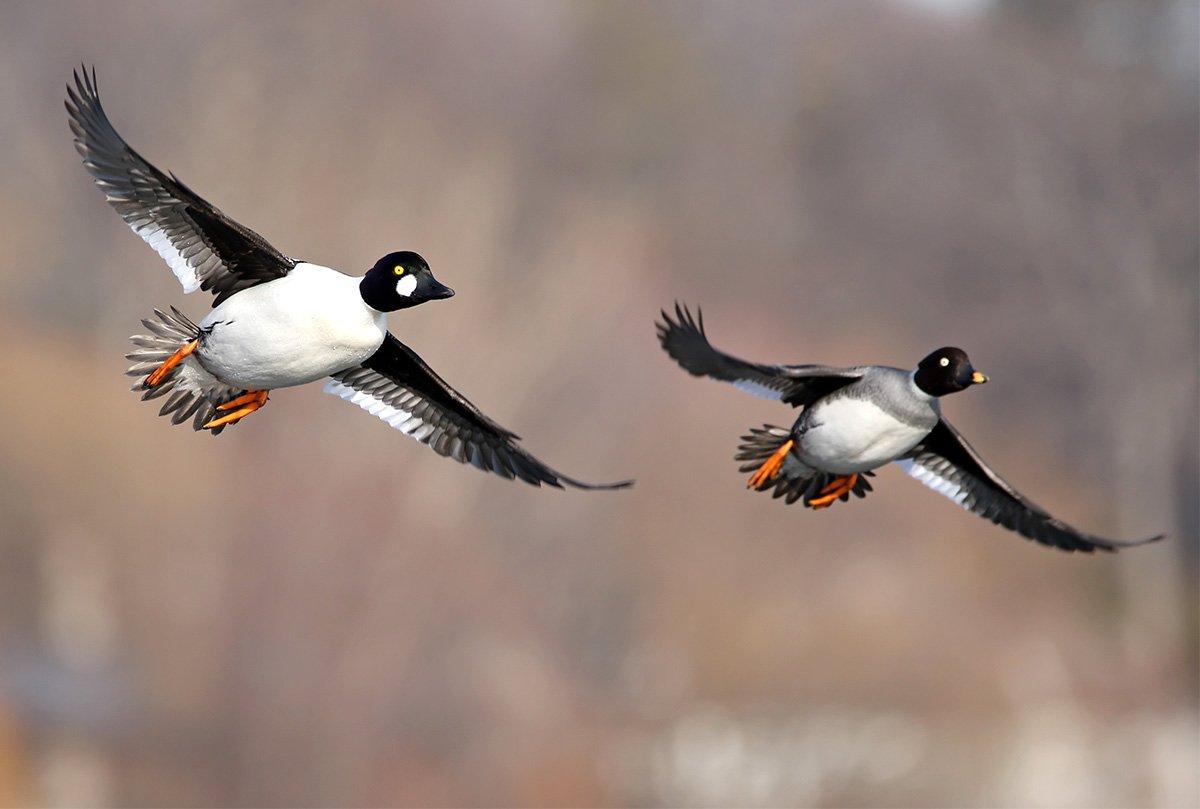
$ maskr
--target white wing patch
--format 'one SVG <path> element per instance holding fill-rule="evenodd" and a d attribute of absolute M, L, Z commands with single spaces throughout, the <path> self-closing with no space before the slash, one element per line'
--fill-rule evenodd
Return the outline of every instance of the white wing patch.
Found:
<path fill-rule="evenodd" d="M 777 401 L 781 399 L 783 394 L 779 391 L 758 382 L 746 379 L 731 382 L 738 389 L 760 398 L 769 399 Z"/>
<path fill-rule="evenodd" d="M 906 473 L 929 488 L 950 499 L 964 509 L 970 510 L 965 501 L 968 494 L 967 490 L 954 481 L 947 479 L 910 459 L 895 461 Z"/>
<path fill-rule="evenodd" d="M 188 263 L 188 259 L 182 254 L 181 249 L 191 245 L 182 245 L 178 248 L 172 244 L 170 238 L 158 223 L 151 220 L 133 220 L 128 223 L 133 231 L 152 247 L 167 264 L 184 288 L 185 293 L 190 293 L 199 289 L 201 283 L 194 268 Z"/>
<path fill-rule="evenodd" d="M 408 273 L 396 283 L 396 290 L 397 294 L 403 297 L 410 297 L 415 290 L 418 281 L 415 275 Z"/>
<path fill-rule="evenodd" d="M 376 416 L 389 425 L 423 443 L 435 432 L 435 426 L 424 422 L 418 417 L 414 417 L 411 412 L 391 405 L 371 394 L 357 390 L 335 379 L 325 385 L 324 391 L 336 395 Z"/>

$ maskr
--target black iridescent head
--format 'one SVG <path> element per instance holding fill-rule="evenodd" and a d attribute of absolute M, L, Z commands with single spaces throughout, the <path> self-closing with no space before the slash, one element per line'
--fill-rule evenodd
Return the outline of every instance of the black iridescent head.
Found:
<path fill-rule="evenodd" d="M 418 305 L 427 301 L 448 298 L 454 295 L 454 291 L 438 282 L 433 276 L 426 261 L 419 254 L 409 251 L 398 251 L 384 256 L 365 274 L 360 283 L 360 292 L 365 303 L 378 311 L 389 312 Z"/>
<path fill-rule="evenodd" d="M 982 384 L 988 381 L 987 376 L 975 371 L 965 351 L 955 347 L 943 347 L 926 356 L 917 367 L 913 379 L 918 388 L 930 396 L 938 397 L 964 390 L 974 384 Z"/>

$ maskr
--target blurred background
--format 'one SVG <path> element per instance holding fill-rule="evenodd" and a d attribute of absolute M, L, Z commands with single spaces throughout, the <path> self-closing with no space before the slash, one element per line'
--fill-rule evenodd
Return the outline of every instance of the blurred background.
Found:
<path fill-rule="evenodd" d="M 1198 15 L 1196 2 L 897 1 L 868 3 L 2 4 L 0 17 L 0 373 L 0 804 L 19 806 L 749 805 L 1196 806 L 1198 749 Z M 171 426 L 127 390 L 125 340 L 152 307 L 174 304 L 199 319 L 211 300 L 185 296 L 160 260 L 106 206 L 73 152 L 62 104 L 65 82 L 78 62 L 95 63 L 111 119 L 137 149 L 290 254 L 359 273 L 391 249 L 418 249 L 459 297 L 391 317 L 398 335 L 548 463 L 588 480 L 640 479 L 628 493 L 539 491 L 448 462 L 316 387 L 278 391 L 266 411 L 216 439 Z M 814 514 L 746 491 L 731 454 L 748 426 L 790 423 L 790 411 L 682 373 L 657 348 L 652 320 L 675 299 L 703 305 L 714 344 L 754 361 L 912 364 L 936 345 L 961 344 L 993 383 L 947 402 L 947 414 L 1006 477 L 1064 519 L 1107 536 L 1169 535 L 1167 542 L 1114 555 L 1069 555 L 1035 545 L 955 508 L 895 470 L 883 470 L 871 497 Z"/>

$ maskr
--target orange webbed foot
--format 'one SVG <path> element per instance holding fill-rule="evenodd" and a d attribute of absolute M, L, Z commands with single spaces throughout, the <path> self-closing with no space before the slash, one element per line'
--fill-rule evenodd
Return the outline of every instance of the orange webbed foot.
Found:
<path fill-rule="evenodd" d="M 788 453 L 794 445 L 794 440 L 790 439 L 783 444 L 752 474 L 747 483 L 747 488 L 758 488 L 774 479 L 780 471 Z"/>
<path fill-rule="evenodd" d="M 226 414 L 208 421 L 203 425 L 203 429 L 211 429 L 235 423 L 264 406 L 268 400 L 268 391 L 264 390 L 250 391 L 218 406 L 217 410 Z"/>
<path fill-rule="evenodd" d="M 198 347 L 198 339 L 194 339 L 181 347 L 169 357 L 147 377 L 143 384 L 147 388 L 153 388 L 161 384 L 169 372 L 177 366 Z"/>
<path fill-rule="evenodd" d="M 819 496 L 806 503 L 808 507 L 817 510 L 828 507 L 841 498 L 850 494 L 858 480 L 858 473 L 838 477 L 822 489 Z"/>

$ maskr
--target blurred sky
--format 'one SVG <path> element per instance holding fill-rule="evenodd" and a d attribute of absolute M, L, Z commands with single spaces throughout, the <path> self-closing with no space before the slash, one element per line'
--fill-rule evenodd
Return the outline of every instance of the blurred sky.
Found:
<path fill-rule="evenodd" d="M 0 547 L 0 804 L 201 806 L 722 805 L 1197 806 L 1198 307 L 1198 18 L 1196 2 L 920 3 L 7 3 L 0 6 L 0 300 Z M 128 390 L 123 352 L 149 309 L 175 304 L 198 319 L 211 302 L 183 294 L 163 263 L 106 206 L 73 152 L 61 102 L 73 66 L 94 62 L 109 116 L 134 147 L 289 254 L 359 273 L 391 249 L 417 249 L 457 297 L 391 316 L 393 331 L 542 459 L 582 479 L 639 478 L 628 493 L 538 491 L 449 462 L 314 386 L 276 392 L 265 411 L 215 439 L 170 426 Z M 676 299 L 702 306 L 715 344 L 752 361 L 911 364 L 937 345 L 961 344 L 993 382 L 945 402 L 946 414 L 1008 479 L 1060 517 L 1101 535 L 1170 534 L 1155 546 L 1095 558 L 1046 550 L 957 509 L 894 470 L 882 470 L 870 497 L 815 514 L 747 491 L 731 455 L 747 427 L 791 420 L 790 411 L 680 372 L 655 344 L 653 318 Z"/>

